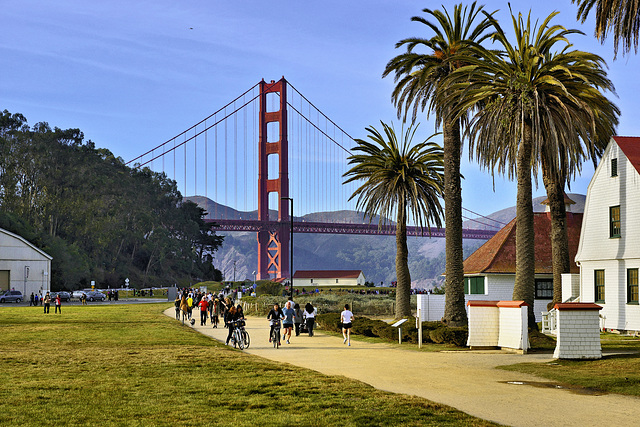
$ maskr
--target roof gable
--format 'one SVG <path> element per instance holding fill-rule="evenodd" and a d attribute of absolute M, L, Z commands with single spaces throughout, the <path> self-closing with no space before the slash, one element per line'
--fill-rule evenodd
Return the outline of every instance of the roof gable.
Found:
<path fill-rule="evenodd" d="M 515 274 L 516 244 L 516 220 L 515 218 L 495 235 L 479 248 L 464 261 L 464 274 L 492 273 L 497 274 Z M 535 274 L 552 274 L 552 260 L 550 235 L 551 225 L 550 216 L 546 213 L 534 213 L 534 225 L 535 235 L 534 240 L 535 262 Z M 567 213 L 567 228 L 569 243 L 569 258 L 574 261 L 578 246 L 583 215 L 579 213 Z M 579 273 L 579 267 L 572 260 L 571 265 L 571 273 Z"/>
<path fill-rule="evenodd" d="M 640 175 L 640 137 L 630 137 L 614 136 L 613 138 L 617 144 L 623 152 L 629 161 Z"/>
<path fill-rule="evenodd" d="M 49 260 L 53 260 L 53 257 L 48 254 L 27 240 L 21 236 L 20 236 L 5 229 L 1 228 L 0 229 L 0 233 L 2 233 L 21 242 L 41 255 Z"/>

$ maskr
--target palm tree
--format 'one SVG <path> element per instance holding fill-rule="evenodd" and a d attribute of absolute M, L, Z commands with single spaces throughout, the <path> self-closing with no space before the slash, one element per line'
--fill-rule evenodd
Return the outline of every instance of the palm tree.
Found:
<path fill-rule="evenodd" d="M 441 146 L 426 140 L 412 146 L 412 140 L 418 127 L 411 125 L 401 135 L 403 140 L 399 141 L 393 128 L 382 121 L 384 135 L 373 127 L 366 127 L 368 140 L 355 139 L 358 144 L 353 150 L 359 153 L 349 156 L 349 163 L 353 167 L 342 176 L 347 177 L 344 184 L 354 181 L 365 181 L 354 191 L 349 200 L 357 197 L 357 209 L 362 209 L 372 221 L 375 215 L 379 215 L 379 225 L 383 224 L 396 213 L 396 270 L 397 278 L 396 301 L 396 318 L 411 316 L 410 296 L 411 280 L 408 265 L 407 230 L 407 215 L 411 214 L 415 223 L 421 227 L 433 225 L 440 227 L 442 209 L 439 199 L 442 193 L 443 177 L 443 155 Z"/>
<path fill-rule="evenodd" d="M 584 23 L 592 9 L 595 7 L 596 21 L 595 35 L 603 44 L 609 32 L 612 32 L 614 37 L 614 53 L 617 57 L 618 46 L 622 43 L 623 54 L 631 52 L 632 44 L 636 54 L 638 50 L 638 46 L 640 25 L 640 5 L 637 0 L 572 0 L 572 3 L 576 3 L 578 7 L 577 19 Z"/>
<path fill-rule="evenodd" d="M 490 21 L 486 18 L 475 24 L 482 9 L 473 2 L 470 7 L 455 5 L 451 17 L 447 11 L 424 9 L 423 12 L 435 19 L 434 23 L 422 17 L 412 17 L 411 20 L 426 25 L 433 34 L 430 38 L 407 38 L 397 43 L 395 48 L 406 47 L 406 52 L 395 57 L 387 64 L 383 77 L 393 73 L 396 85 L 391 97 L 398 110 L 398 117 L 404 114 L 405 118 L 411 109 L 414 121 L 419 110 L 436 113 L 437 123 L 442 123 L 444 154 L 444 200 L 445 204 L 446 244 L 445 291 L 446 297 L 444 321 L 451 326 L 463 326 L 467 324 L 463 283 L 462 210 L 460 163 L 462 144 L 460 133 L 461 126 L 460 119 L 447 119 L 448 115 L 436 101 L 436 93 L 441 90 L 441 83 L 444 78 L 464 63 L 451 60 L 459 54 L 469 54 L 469 42 L 481 42 L 491 35 L 490 28 Z M 424 47 L 425 53 L 416 52 Z"/>
<path fill-rule="evenodd" d="M 444 103 L 458 109 L 457 117 L 476 107 L 476 112 L 470 123 L 470 149 L 482 165 L 493 172 L 506 173 L 510 178 L 517 177 L 516 262 L 516 275 L 513 298 L 529 303 L 529 325 L 536 327 L 533 313 L 535 261 L 532 198 L 532 173 L 543 163 L 549 183 L 563 186 L 567 177 L 579 170 L 582 161 L 597 152 L 601 139 L 609 137 L 617 120 L 618 109 L 601 94 L 600 89 L 613 90 L 612 85 L 602 67 L 604 61 L 596 55 L 571 49 L 567 36 L 580 32 L 549 23 L 557 13 L 550 14 L 539 27 L 531 25 L 530 14 L 525 21 L 521 13 L 517 18 L 511 13 L 515 38 L 513 45 L 498 23 L 489 16 L 496 30 L 494 38 L 505 51 L 499 52 L 489 51 L 478 45 L 476 55 L 464 58 L 470 65 L 461 68 L 451 75 L 447 82 L 450 91 Z M 559 53 L 554 50 L 558 43 L 565 43 Z"/>

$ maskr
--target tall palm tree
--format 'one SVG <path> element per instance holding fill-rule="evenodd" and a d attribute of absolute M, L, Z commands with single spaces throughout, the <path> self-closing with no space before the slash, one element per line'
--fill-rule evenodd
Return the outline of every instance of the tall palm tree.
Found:
<path fill-rule="evenodd" d="M 617 56 L 619 46 L 621 42 L 623 54 L 631 52 L 632 45 L 637 54 L 638 48 L 640 25 L 640 3 L 636 0 L 572 0 L 572 3 L 576 3 L 578 7 L 577 19 L 584 23 L 592 9 L 595 7 L 595 35 L 603 44 L 609 32 L 613 32 L 614 42 L 614 54 Z"/>
<path fill-rule="evenodd" d="M 344 184 L 354 181 L 365 181 L 354 191 L 349 200 L 357 197 L 357 208 L 362 209 L 371 220 L 378 214 L 381 226 L 396 213 L 396 270 L 397 278 L 396 301 L 396 318 L 411 316 L 410 298 L 411 280 L 408 265 L 407 230 L 407 218 L 410 213 L 415 223 L 420 227 L 441 226 L 441 218 L 442 209 L 439 199 L 442 195 L 443 175 L 443 154 L 440 146 L 427 140 L 414 145 L 411 143 L 418 126 L 411 125 L 402 133 L 400 142 L 393 128 L 382 121 L 383 133 L 371 126 L 366 128 L 368 140 L 355 139 L 358 144 L 353 150 L 358 153 L 349 156 L 349 163 L 353 167 L 342 176 L 347 177 Z"/>
<path fill-rule="evenodd" d="M 474 1 L 471 6 L 455 5 L 452 16 L 446 11 L 426 9 L 422 11 L 435 20 L 433 22 L 417 15 L 410 20 L 426 25 L 433 35 L 429 38 L 407 38 L 397 43 L 395 48 L 406 47 L 406 52 L 391 59 L 384 70 L 383 77 L 394 73 L 396 86 L 392 94 L 392 100 L 397 107 L 399 117 L 404 113 L 405 119 L 410 110 L 414 121 L 419 110 L 435 113 L 437 123 L 442 123 L 444 154 L 444 190 L 446 237 L 445 291 L 446 295 L 444 321 L 451 326 L 462 326 L 467 324 L 463 284 L 462 205 L 460 163 L 462 144 L 460 133 L 461 126 L 460 119 L 447 119 L 448 115 L 436 101 L 436 95 L 441 89 L 441 83 L 444 78 L 464 63 L 451 60 L 459 54 L 470 54 L 469 49 L 470 42 L 481 42 L 491 35 L 490 22 L 487 18 L 479 19 L 483 7 L 477 7 Z"/>
<path fill-rule="evenodd" d="M 493 37 L 504 50 L 500 52 L 489 51 L 478 45 L 476 55 L 464 59 L 470 64 L 461 68 L 451 75 L 447 82 L 450 91 L 444 103 L 458 109 L 457 116 L 462 115 L 475 108 L 476 112 L 470 123 L 470 149 L 482 165 L 493 172 L 506 173 L 510 178 L 517 177 L 516 262 L 516 275 L 513 298 L 528 302 L 530 325 L 535 327 L 533 312 L 535 262 L 532 199 L 532 173 L 543 163 L 550 183 L 555 180 L 564 185 L 564 179 L 577 171 L 582 160 L 597 152 L 596 141 L 609 136 L 617 120 L 618 109 L 601 94 L 600 89 L 613 90 L 612 85 L 602 67 L 604 61 L 598 56 L 590 53 L 572 50 L 567 36 L 580 32 L 549 23 L 558 12 L 550 14 L 539 26 L 531 26 L 530 14 L 525 21 L 521 13 L 512 17 L 515 39 L 512 44 L 497 21 L 489 17 L 497 32 Z M 554 49 L 561 43 L 559 53 Z"/>

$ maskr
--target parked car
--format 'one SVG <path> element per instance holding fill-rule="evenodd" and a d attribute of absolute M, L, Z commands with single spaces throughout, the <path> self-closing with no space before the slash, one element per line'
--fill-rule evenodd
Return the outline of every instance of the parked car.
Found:
<path fill-rule="evenodd" d="M 67 302 L 71 300 L 71 295 L 69 292 L 63 291 L 62 291 L 55 293 L 59 296 L 60 296 L 61 301 L 63 301 Z"/>
<path fill-rule="evenodd" d="M 81 299 L 83 294 L 85 294 L 88 292 L 81 290 L 77 290 L 72 292 L 72 298 L 77 299 Z"/>
<path fill-rule="evenodd" d="M 89 301 L 103 301 L 106 299 L 106 295 L 100 292 L 96 291 L 90 291 L 86 293 L 88 302 Z"/>
<path fill-rule="evenodd" d="M 13 301 L 17 303 L 21 302 L 23 300 L 23 296 L 21 292 L 19 291 L 8 291 L 6 292 L 0 296 L 0 303 L 8 302 L 12 302 Z"/>

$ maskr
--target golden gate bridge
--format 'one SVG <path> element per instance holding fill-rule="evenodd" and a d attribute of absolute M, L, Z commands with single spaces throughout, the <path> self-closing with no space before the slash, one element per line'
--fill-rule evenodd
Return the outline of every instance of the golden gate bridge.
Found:
<path fill-rule="evenodd" d="M 278 81 L 261 81 L 206 118 L 127 163 L 135 167 L 145 167 L 162 172 L 179 183 L 184 197 L 189 193 L 215 201 L 207 209 L 207 219 L 217 231 L 250 231 L 258 233 L 258 265 L 256 270 L 258 279 L 290 277 L 289 244 L 292 233 L 395 235 L 395 226 L 369 223 L 362 213 L 355 213 L 355 201 L 348 201 L 357 184 L 342 184 L 342 176 L 348 169 L 348 157 L 354 142 L 352 137 L 313 104 L 283 77 Z M 504 224 L 481 215 L 482 220 L 467 218 L 484 228 L 463 228 L 463 239 L 490 239 Z M 425 229 L 409 226 L 406 234 L 412 236 L 444 237 L 444 228 Z M 290 211 L 294 198 L 299 209 L 307 214 L 296 217 Z"/>

